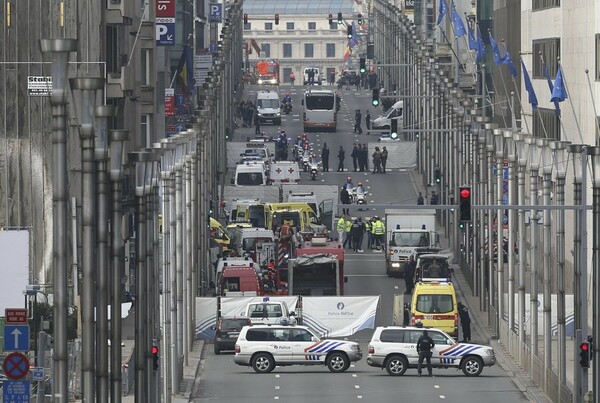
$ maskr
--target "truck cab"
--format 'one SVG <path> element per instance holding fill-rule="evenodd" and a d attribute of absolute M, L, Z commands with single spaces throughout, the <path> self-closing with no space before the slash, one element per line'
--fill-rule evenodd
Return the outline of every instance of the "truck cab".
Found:
<path fill-rule="evenodd" d="M 253 265 L 249 264 L 241 266 L 224 266 L 218 280 L 217 294 L 221 296 L 256 296 L 261 294 L 261 285 L 259 276 Z"/>

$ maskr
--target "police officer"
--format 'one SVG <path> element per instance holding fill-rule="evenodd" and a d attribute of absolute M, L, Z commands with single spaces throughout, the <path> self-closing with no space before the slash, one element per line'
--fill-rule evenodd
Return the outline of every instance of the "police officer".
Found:
<path fill-rule="evenodd" d="M 343 214 L 339 219 L 337 223 L 336 229 L 338 233 L 338 242 L 342 245 L 344 241 L 345 225 L 345 220 Z"/>
<path fill-rule="evenodd" d="M 460 317 L 463 334 L 463 342 L 469 342 L 471 339 L 471 331 L 470 327 L 471 321 L 469 312 L 467 307 L 460 302 L 457 303 L 458 311 Z"/>
<path fill-rule="evenodd" d="M 424 205 L 424 198 L 421 192 L 419 192 L 419 194 L 417 198 L 417 205 Z"/>
<path fill-rule="evenodd" d="M 373 218 L 370 218 L 365 224 L 365 230 L 367 234 L 367 249 L 371 249 L 372 245 L 372 230 Z"/>
<path fill-rule="evenodd" d="M 413 289 L 414 283 L 414 275 L 416 268 L 416 262 L 414 256 L 415 255 L 411 255 L 408 262 L 405 264 L 404 273 L 404 277 L 406 288 L 405 294 L 411 294 Z"/>
<path fill-rule="evenodd" d="M 428 335 L 427 330 L 424 330 L 422 336 L 418 339 L 417 344 L 417 351 L 419 355 L 418 362 L 418 375 L 421 376 L 422 371 L 421 371 L 423 360 L 426 360 L 427 367 L 429 376 L 432 376 L 432 367 L 431 363 L 432 349 L 436 346 L 432 339 Z"/>
<path fill-rule="evenodd" d="M 354 252 L 358 252 L 358 250 L 362 248 L 361 247 L 358 242 L 362 240 L 362 232 L 363 228 L 359 222 L 358 218 L 356 219 L 355 219 L 351 226 L 351 230 L 352 246 Z"/>
<path fill-rule="evenodd" d="M 379 217 L 375 217 L 375 222 L 373 223 L 372 230 L 374 237 L 375 244 L 378 250 L 379 249 L 380 249 L 385 231 L 385 225 L 381 220 Z"/>
<path fill-rule="evenodd" d="M 352 246 L 352 234 L 351 232 L 353 223 L 350 217 L 351 216 L 347 216 L 345 222 L 345 238 L 343 245 L 344 250 L 345 249 L 347 245 L 350 249 Z"/>

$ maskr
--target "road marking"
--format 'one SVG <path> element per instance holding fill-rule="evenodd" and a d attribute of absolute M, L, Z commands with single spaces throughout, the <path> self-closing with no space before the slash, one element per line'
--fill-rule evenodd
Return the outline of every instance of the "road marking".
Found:
<path fill-rule="evenodd" d="M 360 389 L 360 386 L 358 385 L 354 385 L 355 389 Z"/>
<path fill-rule="evenodd" d="M 279 396 L 274 396 L 274 400 L 279 400 Z"/>
<path fill-rule="evenodd" d="M 438 389 L 441 387 L 438 385 L 434 385 L 434 388 Z"/>
<path fill-rule="evenodd" d="M 351 374 L 353 375 L 351 376 L 356 378 L 357 376 L 357 374 Z"/>
<path fill-rule="evenodd" d="M 394 285 L 394 289 L 398 289 L 400 288 L 396 285 L 395 287 Z"/>
<path fill-rule="evenodd" d="M 281 376 L 278 374 L 276 374 L 275 377 L 278 378 Z"/>
<path fill-rule="evenodd" d="M 357 399 L 362 399 L 362 395 L 357 395 Z"/>
<path fill-rule="evenodd" d="M 279 384 L 278 386 L 277 384 L 274 388 L 275 390 L 279 390 L 280 388 Z"/>
<path fill-rule="evenodd" d="M 439 395 L 440 399 L 445 399 L 445 395 Z"/>

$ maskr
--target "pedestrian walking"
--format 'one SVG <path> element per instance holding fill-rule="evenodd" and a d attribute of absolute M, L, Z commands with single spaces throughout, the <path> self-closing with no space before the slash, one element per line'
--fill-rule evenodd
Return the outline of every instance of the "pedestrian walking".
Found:
<path fill-rule="evenodd" d="M 371 217 L 365 224 L 365 230 L 367 234 L 367 249 L 371 249 L 372 248 L 373 240 L 372 228 L 373 224 L 373 217 Z"/>
<path fill-rule="evenodd" d="M 291 84 L 291 86 L 294 86 L 295 78 L 295 74 L 292 70 L 292 72 L 290 72 L 289 76 Z"/>
<path fill-rule="evenodd" d="M 414 256 L 415 255 L 411 255 L 408 262 L 405 263 L 404 272 L 404 277 L 406 288 L 405 294 L 411 294 L 414 286 L 414 276 L 416 268 L 416 262 Z"/>
<path fill-rule="evenodd" d="M 360 253 L 364 252 L 363 251 L 362 245 L 364 236 L 366 229 L 365 223 L 363 223 L 362 218 L 358 216 L 359 228 L 359 233 L 357 243 L 357 251 Z"/>
<path fill-rule="evenodd" d="M 418 362 L 418 375 L 421 376 L 422 372 L 421 368 L 424 360 L 426 361 L 427 368 L 429 376 L 433 376 L 432 371 L 431 359 L 432 355 L 432 350 L 436 345 L 428 334 L 427 330 L 424 330 L 422 336 L 418 339 L 416 348 L 419 355 Z"/>
<path fill-rule="evenodd" d="M 330 74 L 329 82 L 332 87 L 335 83 L 335 73 L 333 70 Z"/>
<path fill-rule="evenodd" d="M 381 152 L 379 148 L 380 147 L 375 147 L 375 151 L 372 155 L 373 163 L 374 167 L 373 174 L 378 173 L 382 173 L 381 166 Z"/>
<path fill-rule="evenodd" d="M 371 118 L 370 111 L 367 111 L 365 117 L 365 122 L 367 130 L 370 130 L 371 128 Z"/>
<path fill-rule="evenodd" d="M 435 193 L 437 192 L 433 191 L 431 192 L 430 201 L 430 205 L 438 205 L 439 203 L 439 196 Z"/>
<path fill-rule="evenodd" d="M 358 158 L 357 156 L 358 162 L 358 167 L 360 172 L 364 172 L 364 158 L 362 145 L 359 142 L 358 147 Z"/>
<path fill-rule="evenodd" d="M 345 226 L 345 234 L 346 238 L 343 245 L 343 248 L 346 249 L 346 247 L 351 248 L 353 245 L 352 231 L 351 233 L 353 223 L 348 213 L 346 217 Z"/>
<path fill-rule="evenodd" d="M 352 248 L 354 252 L 358 252 L 359 249 L 361 249 L 361 245 L 359 245 L 359 241 L 361 241 L 362 237 L 360 232 L 362 228 L 362 227 L 359 222 L 358 218 L 356 218 L 352 224 L 351 228 Z"/>
<path fill-rule="evenodd" d="M 258 111 L 255 111 L 254 114 L 255 132 L 255 134 L 260 135 L 260 120 L 258 115 Z"/>
<path fill-rule="evenodd" d="M 339 163 L 338 162 L 338 167 L 337 171 L 339 172 L 343 172 L 344 170 L 344 166 L 345 152 L 341 144 L 337 155 Z"/>
<path fill-rule="evenodd" d="M 388 157 L 388 151 L 384 145 L 381 154 L 381 159 L 382 173 L 385 174 L 386 172 L 386 165 Z"/>
<path fill-rule="evenodd" d="M 367 173 L 369 170 L 368 162 L 369 158 L 369 155 L 368 148 L 366 143 L 363 143 L 363 150 L 362 148 L 363 155 L 364 169 Z"/>
<path fill-rule="evenodd" d="M 328 173 L 329 169 L 329 157 L 330 151 L 327 145 L 327 143 L 324 143 L 321 154 L 321 158 L 323 165 L 323 171 Z"/>
<path fill-rule="evenodd" d="M 361 125 L 362 116 L 360 111 L 358 108 L 355 113 L 355 118 L 354 133 L 362 134 L 362 130 Z"/>
<path fill-rule="evenodd" d="M 385 225 L 378 216 L 375 216 L 375 220 L 372 226 L 373 240 L 374 241 L 372 246 L 374 246 L 379 250 L 381 247 L 383 239 L 383 235 L 385 234 Z"/>
<path fill-rule="evenodd" d="M 463 342 L 470 342 L 471 338 L 471 328 L 470 330 L 471 321 L 469 311 L 467 307 L 460 302 L 458 302 L 457 305 L 463 333 Z"/>
<path fill-rule="evenodd" d="M 350 196 L 346 186 L 343 186 L 342 190 L 340 192 L 340 201 L 343 205 L 347 205 L 350 204 Z M 347 215 L 345 214 L 349 214 L 349 209 L 343 207 L 342 214 Z"/>
<path fill-rule="evenodd" d="M 339 219 L 336 226 L 336 229 L 338 233 L 338 244 L 343 245 L 345 230 L 345 220 L 343 214 Z"/>
<path fill-rule="evenodd" d="M 354 172 L 357 172 L 358 168 L 358 163 L 360 154 L 360 150 L 358 148 L 357 144 L 354 144 L 353 149 L 351 155 L 353 163 L 353 166 Z"/>
<path fill-rule="evenodd" d="M 424 198 L 421 192 L 419 192 L 419 194 L 417 198 L 417 205 L 424 205 Z"/>

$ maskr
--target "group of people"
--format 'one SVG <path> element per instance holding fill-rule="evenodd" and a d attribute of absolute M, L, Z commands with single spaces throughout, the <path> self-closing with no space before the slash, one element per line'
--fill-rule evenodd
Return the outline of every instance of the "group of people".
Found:
<path fill-rule="evenodd" d="M 439 195 L 434 191 L 432 191 L 430 196 L 429 203 L 431 205 L 439 205 Z M 420 191 L 417 198 L 417 205 L 424 205 L 425 203 L 425 198 Z M 384 170 L 385 172 L 385 167 Z"/>
<path fill-rule="evenodd" d="M 363 133 L 361 125 L 362 121 L 362 115 L 360 109 L 355 110 L 354 129 L 354 133 L 362 134 Z M 370 111 L 367 110 L 366 113 L 365 118 L 365 122 L 367 130 L 371 130 L 371 118 Z"/>
<path fill-rule="evenodd" d="M 251 127 L 253 122 L 254 116 L 255 118 L 256 107 L 252 101 L 248 100 L 246 101 L 241 101 L 236 103 L 234 107 L 235 114 L 242 122 L 245 127 Z"/>
<path fill-rule="evenodd" d="M 374 168 L 373 173 L 379 173 L 386 174 L 386 168 L 388 156 L 388 151 L 384 145 L 381 151 L 377 145 L 372 156 Z"/>
<path fill-rule="evenodd" d="M 359 171 L 364 172 L 369 170 L 368 163 L 368 147 L 366 143 L 362 144 L 362 147 L 359 143 L 355 143 L 351 155 L 353 162 L 353 168 L 355 172 Z M 388 156 L 388 149 L 384 146 L 381 150 L 377 145 L 372 155 L 373 169 L 372 173 L 386 173 L 386 168 Z M 344 172 L 345 151 L 341 144 L 337 154 L 338 162 L 337 172 Z M 325 164 L 325 157 L 322 152 L 322 158 Z M 328 149 L 326 156 L 329 159 L 329 151 Z M 324 148 L 327 147 L 325 143 Z M 327 166 L 329 165 L 327 159 Z"/>
<path fill-rule="evenodd" d="M 363 172 L 368 171 L 368 148 L 366 143 L 361 144 L 359 143 L 354 143 L 353 148 L 351 155 L 353 163 L 354 172 L 358 171 Z"/>
<path fill-rule="evenodd" d="M 367 221 L 363 222 L 361 217 L 358 217 L 353 220 L 347 213 L 339 218 L 336 227 L 338 234 L 338 241 L 344 249 L 349 248 L 356 252 L 362 252 L 363 239 L 366 232 L 367 236 L 367 249 L 379 249 L 383 242 L 383 236 L 385 233 L 385 225 L 378 216 L 372 217 Z"/>

